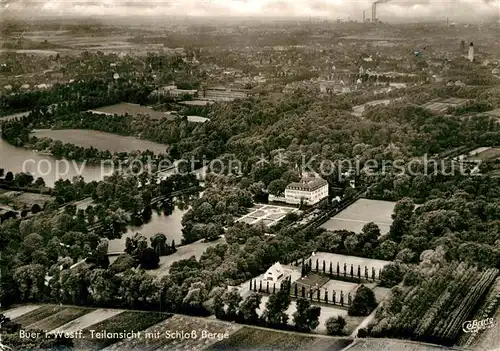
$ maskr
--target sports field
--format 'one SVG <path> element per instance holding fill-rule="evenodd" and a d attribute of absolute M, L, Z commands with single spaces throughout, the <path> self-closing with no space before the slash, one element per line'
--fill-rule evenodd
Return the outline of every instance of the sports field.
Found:
<path fill-rule="evenodd" d="M 373 222 L 379 226 L 382 235 L 388 233 L 393 220 L 391 218 L 396 202 L 365 199 L 359 199 L 350 206 L 339 213 L 322 225 L 322 227 L 328 230 L 347 230 L 359 233 L 366 223 Z"/>

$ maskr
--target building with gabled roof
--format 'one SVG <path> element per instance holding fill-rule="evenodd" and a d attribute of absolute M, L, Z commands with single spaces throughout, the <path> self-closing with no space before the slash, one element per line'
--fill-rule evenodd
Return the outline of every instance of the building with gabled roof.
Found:
<path fill-rule="evenodd" d="M 285 274 L 285 272 L 283 268 L 279 262 L 277 262 L 269 268 L 264 275 L 263 280 L 263 281 L 267 281 L 276 282 L 283 278 Z"/>

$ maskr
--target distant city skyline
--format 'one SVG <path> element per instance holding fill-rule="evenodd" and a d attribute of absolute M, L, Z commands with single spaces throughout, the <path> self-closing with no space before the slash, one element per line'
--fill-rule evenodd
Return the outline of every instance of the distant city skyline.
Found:
<path fill-rule="evenodd" d="M 174 0 L 67 0 L 0 0 L 0 8 L 4 15 L 11 15 L 34 17 L 46 15 L 97 16 L 148 16 L 155 17 L 178 16 L 203 17 L 215 16 L 230 17 L 319 17 L 323 19 L 362 20 L 364 10 L 370 9 L 373 1 L 365 0 L 186 0 L 182 1 Z M 474 21 L 491 18 L 500 17 L 500 0 L 395 0 L 393 1 L 378 1 L 379 5 L 376 17 L 388 22 L 415 19 L 433 19 L 450 17 L 452 21 Z"/>

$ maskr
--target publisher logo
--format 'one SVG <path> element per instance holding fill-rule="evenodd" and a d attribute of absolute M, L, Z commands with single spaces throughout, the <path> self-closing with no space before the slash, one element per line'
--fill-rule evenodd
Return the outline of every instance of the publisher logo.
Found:
<path fill-rule="evenodd" d="M 490 328 L 494 326 L 494 319 L 492 318 L 485 318 L 487 319 L 479 320 L 465 321 L 462 326 L 463 331 L 466 333 L 471 333 Z"/>

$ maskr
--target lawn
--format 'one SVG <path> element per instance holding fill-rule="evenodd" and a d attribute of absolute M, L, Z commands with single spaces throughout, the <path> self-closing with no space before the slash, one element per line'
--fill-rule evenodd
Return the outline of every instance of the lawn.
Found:
<path fill-rule="evenodd" d="M 28 208 L 29 210 L 34 204 L 38 204 L 42 209 L 45 203 L 54 202 L 55 198 L 49 195 L 43 194 L 30 193 L 14 191 L 9 191 L 0 194 L 0 196 L 8 201 L 14 205 L 16 209 Z"/>
<path fill-rule="evenodd" d="M 328 230 L 347 230 L 359 233 L 366 223 L 373 222 L 379 226 L 382 235 L 386 234 L 389 231 L 392 220 L 391 216 L 394 210 L 395 202 L 384 201 L 365 199 L 360 199 L 327 221 L 322 227 Z"/>
<path fill-rule="evenodd" d="M 111 333 L 122 332 L 138 332 L 146 329 L 172 316 L 170 314 L 150 312 L 139 312 L 127 311 L 86 328 L 83 333 L 85 339 L 75 339 L 75 347 L 78 349 L 93 350 L 99 350 L 122 340 L 120 339 L 107 338 L 105 339 L 92 339 L 91 336 L 90 330 L 94 330 L 96 332 L 100 332 L 104 330 Z"/>
<path fill-rule="evenodd" d="M 211 242 L 205 242 L 202 240 L 190 244 L 177 247 L 177 251 L 170 255 L 160 257 L 159 269 L 152 270 L 148 270 L 147 273 L 158 278 L 160 278 L 169 274 L 169 270 L 173 263 L 184 259 L 188 259 L 192 256 L 195 256 L 198 260 L 204 252 L 209 248 L 225 242 L 225 238 L 221 238 Z"/>
<path fill-rule="evenodd" d="M 468 158 L 468 160 L 475 161 L 483 161 L 492 159 L 496 159 L 500 157 L 500 148 L 489 148 L 486 150 L 482 151 L 478 153 L 471 154 Z"/>
<path fill-rule="evenodd" d="M 69 333 L 73 332 L 77 332 L 88 328 L 107 319 L 115 316 L 119 314 L 124 312 L 123 310 L 111 309 L 98 309 L 93 311 L 71 321 L 53 330 L 53 331 Z"/>
<path fill-rule="evenodd" d="M 21 324 L 21 326 L 25 328 L 52 315 L 56 314 L 66 309 L 66 307 L 50 305 L 46 305 L 36 309 L 21 316 L 12 320 L 15 322 Z"/>
<path fill-rule="evenodd" d="M 3 312 L 4 315 L 12 320 L 13 320 L 22 316 L 37 309 L 41 307 L 40 305 L 23 305 L 25 306 L 20 306 L 7 310 Z"/>
<path fill-rule="evenodd" d="M 338 339 L 310 336 L 305 334 L 301 334 L 247 327 L 244 327 L 231 335 L 228 339 L 218 342 L 206 350 L 298 350 L 330 350 L 332 351 L 341 350 L 352 342 L 348 339 Z"/>
<path fill-rule="evenodd" d="M 38 329 L 43 330 L 50 331 L 59 327 L 67 323 L 84 315 L 93 311 L 95 309 L 83 308 L 69 307 L 57 313 L 53 314 L 48 317 L 28 326 L 31 329 Z"/>

